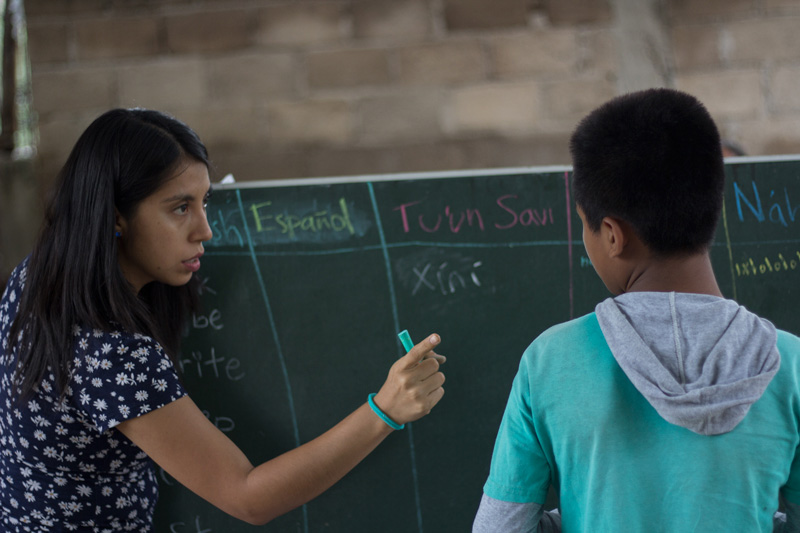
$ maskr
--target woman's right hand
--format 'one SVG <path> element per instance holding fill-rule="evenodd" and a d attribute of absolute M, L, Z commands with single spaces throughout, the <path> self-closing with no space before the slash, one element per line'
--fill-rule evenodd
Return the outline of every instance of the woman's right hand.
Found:
<path fill-rule="evenodd" d="M 255 467 L 232 441 L 214 426 L 189 397 L 185 396 L 158 409 L 119 424 L 117 428 L 174 478 L 200 496 L 231 515 L 256 525 L 260 525 L 311 500 L 344 476 L 391 433 L 389 426 L 379 419 L 365 403 L 321 436 Z M 437 370 L 445 358 L 434 353 L 433 348 L 440 343 L 439 335 L 431 335 L 392 365 L 387 381 L 372 399 L 384 413 L 401 425 L 421 418 L 443 397 L 444 375 Z"/>
<path fill-rule="evenodd" d="M 432 350 L 442 341 L 437 334 L 432 334 L 415 346 L 404 356 L 396 361 L 391 368 L 385 382 L 373 399 L 377 407 L 396 423 L 403 424 L 417 420 L 428 414 L 444 395 L 443 384 L 446 376 L 438 370 L 440 365 L 447 359 Z"/>

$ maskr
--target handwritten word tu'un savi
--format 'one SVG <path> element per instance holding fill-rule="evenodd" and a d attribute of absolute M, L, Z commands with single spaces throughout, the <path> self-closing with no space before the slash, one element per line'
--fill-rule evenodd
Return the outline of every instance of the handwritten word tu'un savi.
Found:
<path fill-rule="evenodd" d="M 758 222 L 768 221 L 787 227 L 790 223 L 794 223 L 800 209 L 800 204 L 792 204 L 787 188 L 783 186 L 782 195 L 774 190 L 770 190 L 766 213 L 764 203 L 759 192 L 759 188 L 755 181 L 752 182 L 753 197 L 749 199 L 738 183 L 734 181 L 733 186 L 736 204 L 738 219 L 744 222 L 743 204 Z"/>
<path fill-rule="evenodd" d="M 469 208 L 462 210 L 454 210 L 449 206 L 445 206 L 443 211 L 432 215 L 430 212 L 420 213 L 424 201 L 416 201 L 404 203 L 392 209 L 399 212 L 404 233 L 408 233 L 417 228 L 427 233 L 434 233 L 442 231 L 448 231 L 452 233 L 458 233 L 466 228 L 476 228 L 480 231 L 485 231 L 487 227 L 487 220 L 499 219 L 491 223 L 490 227 L 500 230 L 505 230 L 520 226 L 543 226 L 554 223 L 552 208 L 533 209 L 529 207 L 521 208 L 513 204 L 518 195 L 507 194 L 497 198 L 490 218 L 485 216 L 479 208 Z"/>
<path fill-rule="evenodd" d="M 744 261 L 735 263 L 734 267 L 736 272 L 737 277 L 755 276 L 773 274 L 789 271 L 793 271 L 800 267 L 800 251 L 795 251 L 794 255 L 790 254 L 786 258 L 782 253 L 778 253 L 776 258 L 764 257 L 763 260 L 754 261 L 752 257 L 748 258 Z"/>

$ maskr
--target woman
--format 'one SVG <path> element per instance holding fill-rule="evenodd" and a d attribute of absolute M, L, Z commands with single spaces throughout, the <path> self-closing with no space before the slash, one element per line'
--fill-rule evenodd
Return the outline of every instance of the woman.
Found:
<path fill-rule="evenodd" d="M 437 370 L 443 358 L 432 351 L 440 338 L 433 334 L 394 364 L 372 405 L 363 405 L 322 436 L 254 468 L 240 450 L 207 420 L 182 387 L 169 357 L 176 356 L 184 317 L 194 309 L 203 243 L 213 237 L 204 210 L 211 192 L 206 149 L 193 131 L 177 120 L 156 111 L 116 109 L 97 118 L 81 136 L 61 172 L 39 238 L 30 256 L 12 273 L 0 304 L 0 507 L 4 531 L 151 531 L 157 488 L 152 460 L 197 494 L 229 514 L 259 525 L 312 499 L 345 475 L 397 426 L 423 417 L 443 396 L 444 375 Z"/>

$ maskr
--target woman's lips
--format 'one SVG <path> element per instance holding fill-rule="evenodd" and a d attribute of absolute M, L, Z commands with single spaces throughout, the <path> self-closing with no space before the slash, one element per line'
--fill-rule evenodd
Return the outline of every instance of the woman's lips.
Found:
<path fill-rule="evenodd" d="M 189 271 L 194 272 L 198 271 L 201 265 L 200 258 L 203 254 L 201 253 L 188 260 L 182 262 Z"/>

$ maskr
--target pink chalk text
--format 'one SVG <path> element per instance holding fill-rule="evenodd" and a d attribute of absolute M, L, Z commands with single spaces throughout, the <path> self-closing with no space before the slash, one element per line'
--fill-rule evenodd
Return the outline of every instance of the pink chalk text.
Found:
<path fill-rule="evenodd" d="M 423 200 L 407 202 L 392 209 L 398 212 L 404 233 L 420 230 L 426 233 L 451 233 L 456 234 L 467 229 L 483 232 L 488 229 L 507 230 L 518 227 L 537 227 L 555 223 L 552 207 L 534 208 L 522 205 L 517 195 L 507 194 L 496 198 L 495 207 L 485 213 L 476 208 L 455 209 L 448 205 L 443 208 L 429 208 Z"/>

